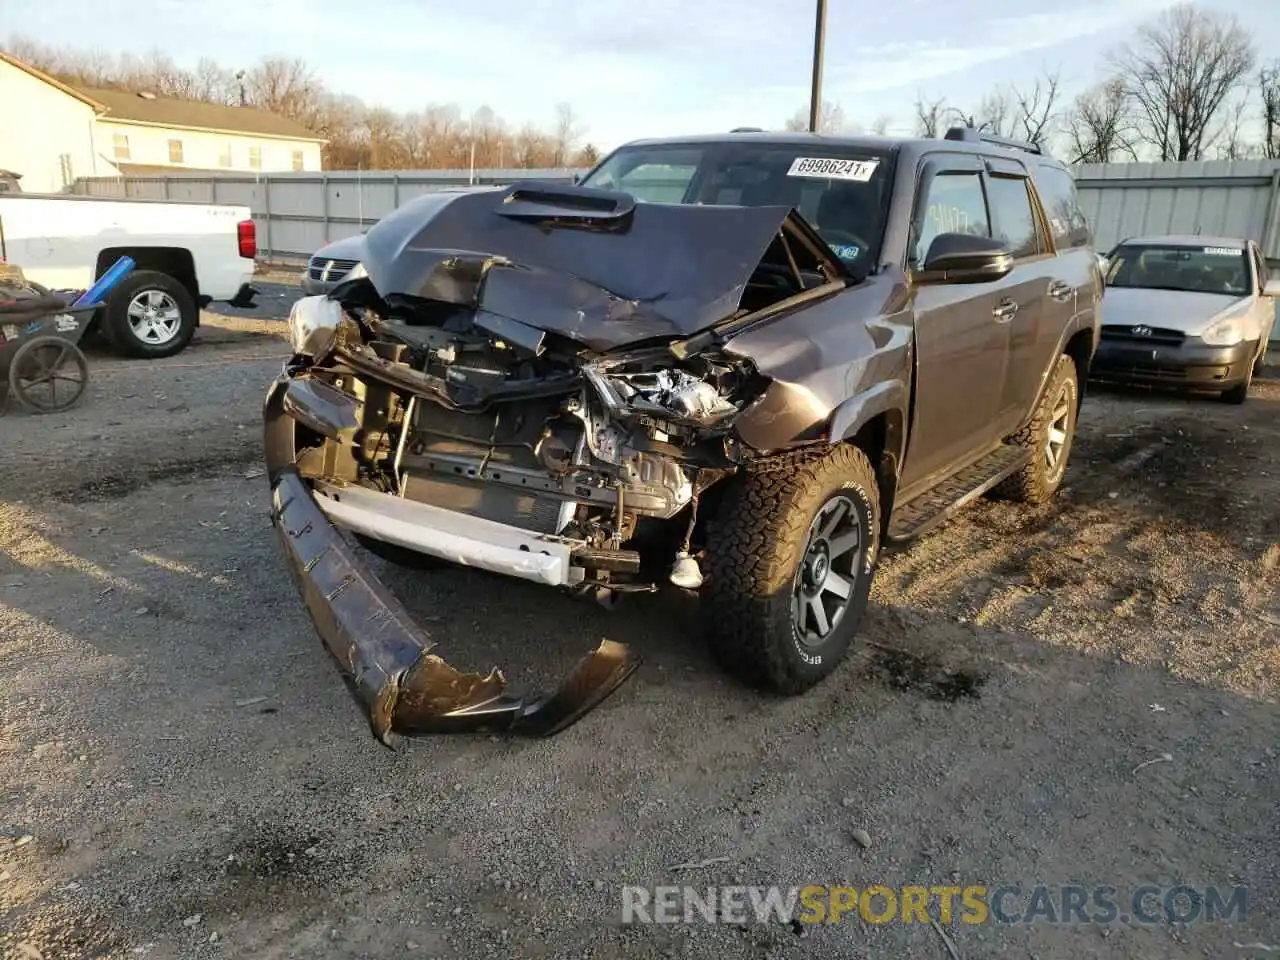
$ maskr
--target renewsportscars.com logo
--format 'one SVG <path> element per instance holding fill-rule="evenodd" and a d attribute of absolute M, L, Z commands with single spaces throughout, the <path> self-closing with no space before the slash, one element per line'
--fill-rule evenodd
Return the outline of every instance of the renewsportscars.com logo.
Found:
<path fill-rule="evenodd" d="M 811 884 L 801 887 L 731 886 L 623 886 L 622 891 L 622 923 L 671 924 L 704 922 L 740 925 L 755 922 L 834 924 L 854 918 L 873 924 L 899 923 L 985 924 L 1154 924 L 1244 921 L 1248 909 L 1247 887 L 1140 886 L 1123 895 L 1114 886 L 1040 885 L 1030 887 L 973 885 L 892 887 L 879 884 L 862 887 Z"/>

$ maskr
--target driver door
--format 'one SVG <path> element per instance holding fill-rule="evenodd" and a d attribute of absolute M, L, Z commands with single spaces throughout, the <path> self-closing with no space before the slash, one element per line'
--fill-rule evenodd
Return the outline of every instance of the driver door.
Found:
<path fill-rule="evenodd" d="M 910 497 L 913 487 L 966 465 L 985 452 L 998 435 L 996 423 L 1002 404 L 1011 334 L 1002 283 L 995 281 L 975 283 L 942 283 L 917 286 L 914 291 L 916 382 L 913 418 L 903 472 L 903 497 Z M 926 161 L 917 189 L 908 270 L 922 266 L 931 241 L 940 233 L 970 233 L 982 236 L 992 235 L 981 160 L 972 154 L 938 154 Z"/>

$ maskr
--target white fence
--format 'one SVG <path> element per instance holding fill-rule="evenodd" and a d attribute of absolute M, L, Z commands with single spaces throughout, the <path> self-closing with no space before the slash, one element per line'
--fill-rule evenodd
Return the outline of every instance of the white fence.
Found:
<path fill-rule="evenodd" d="M 359 233 L 405 201 L 420 194 L 468 184 L 503 184 L 529 179 L 569 182 L 582 170 L 517 170 L 368 172 L 286 173 L 248 177 L 241 175 L 187 175 L 123 178 L 85 178 L 76 183 L 76 192 L 92 195 L 242 204 L 250 208 L 258 225 L 259 243 L 265 256 L 278 259 L 306 257 L 329 241 Z M 1125 236 L 1180 233 L 1248 237 L 1261 243 L 1269 258 L 1280 261 L 1280 160 L 1084 165 L 1075 170 L 1083 207 L 1103 251 Z"/>

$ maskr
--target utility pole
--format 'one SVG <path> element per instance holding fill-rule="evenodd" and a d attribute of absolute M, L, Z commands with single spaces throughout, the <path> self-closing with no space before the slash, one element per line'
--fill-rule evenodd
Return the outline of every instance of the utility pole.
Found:
<path fill-rule="evenodd" d="M 826 0 L 816 0 L 816 15 L 809 125 L 810 132 L 817 132 L 819 128 L 822 101 L 821 92 L 823 65 L 823 56 L 825 36 Z"/>

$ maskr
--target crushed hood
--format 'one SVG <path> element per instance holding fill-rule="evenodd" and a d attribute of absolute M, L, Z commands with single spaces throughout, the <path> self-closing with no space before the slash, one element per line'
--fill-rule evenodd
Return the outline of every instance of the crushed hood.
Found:
<path fill-rule="evenodd" d="M 511 321 L 528 331 L 559 334 L 601 351 L 646 339 L 684 337 L 708 328 L 736 311 L 747 283 L 785 221 L 797 215 L 787 208 L 645 204 L 624 193 L 555 184 L 523 183 L 503 190 L 422 196 L 406 204 L 371 228 L 365 238 L 365 269 L 378 294 L 391 305 L 411 297 L 475 307 L 478 323 L 520 338 Z M 832 257 L 832 270 L 843 271 Z"/>

